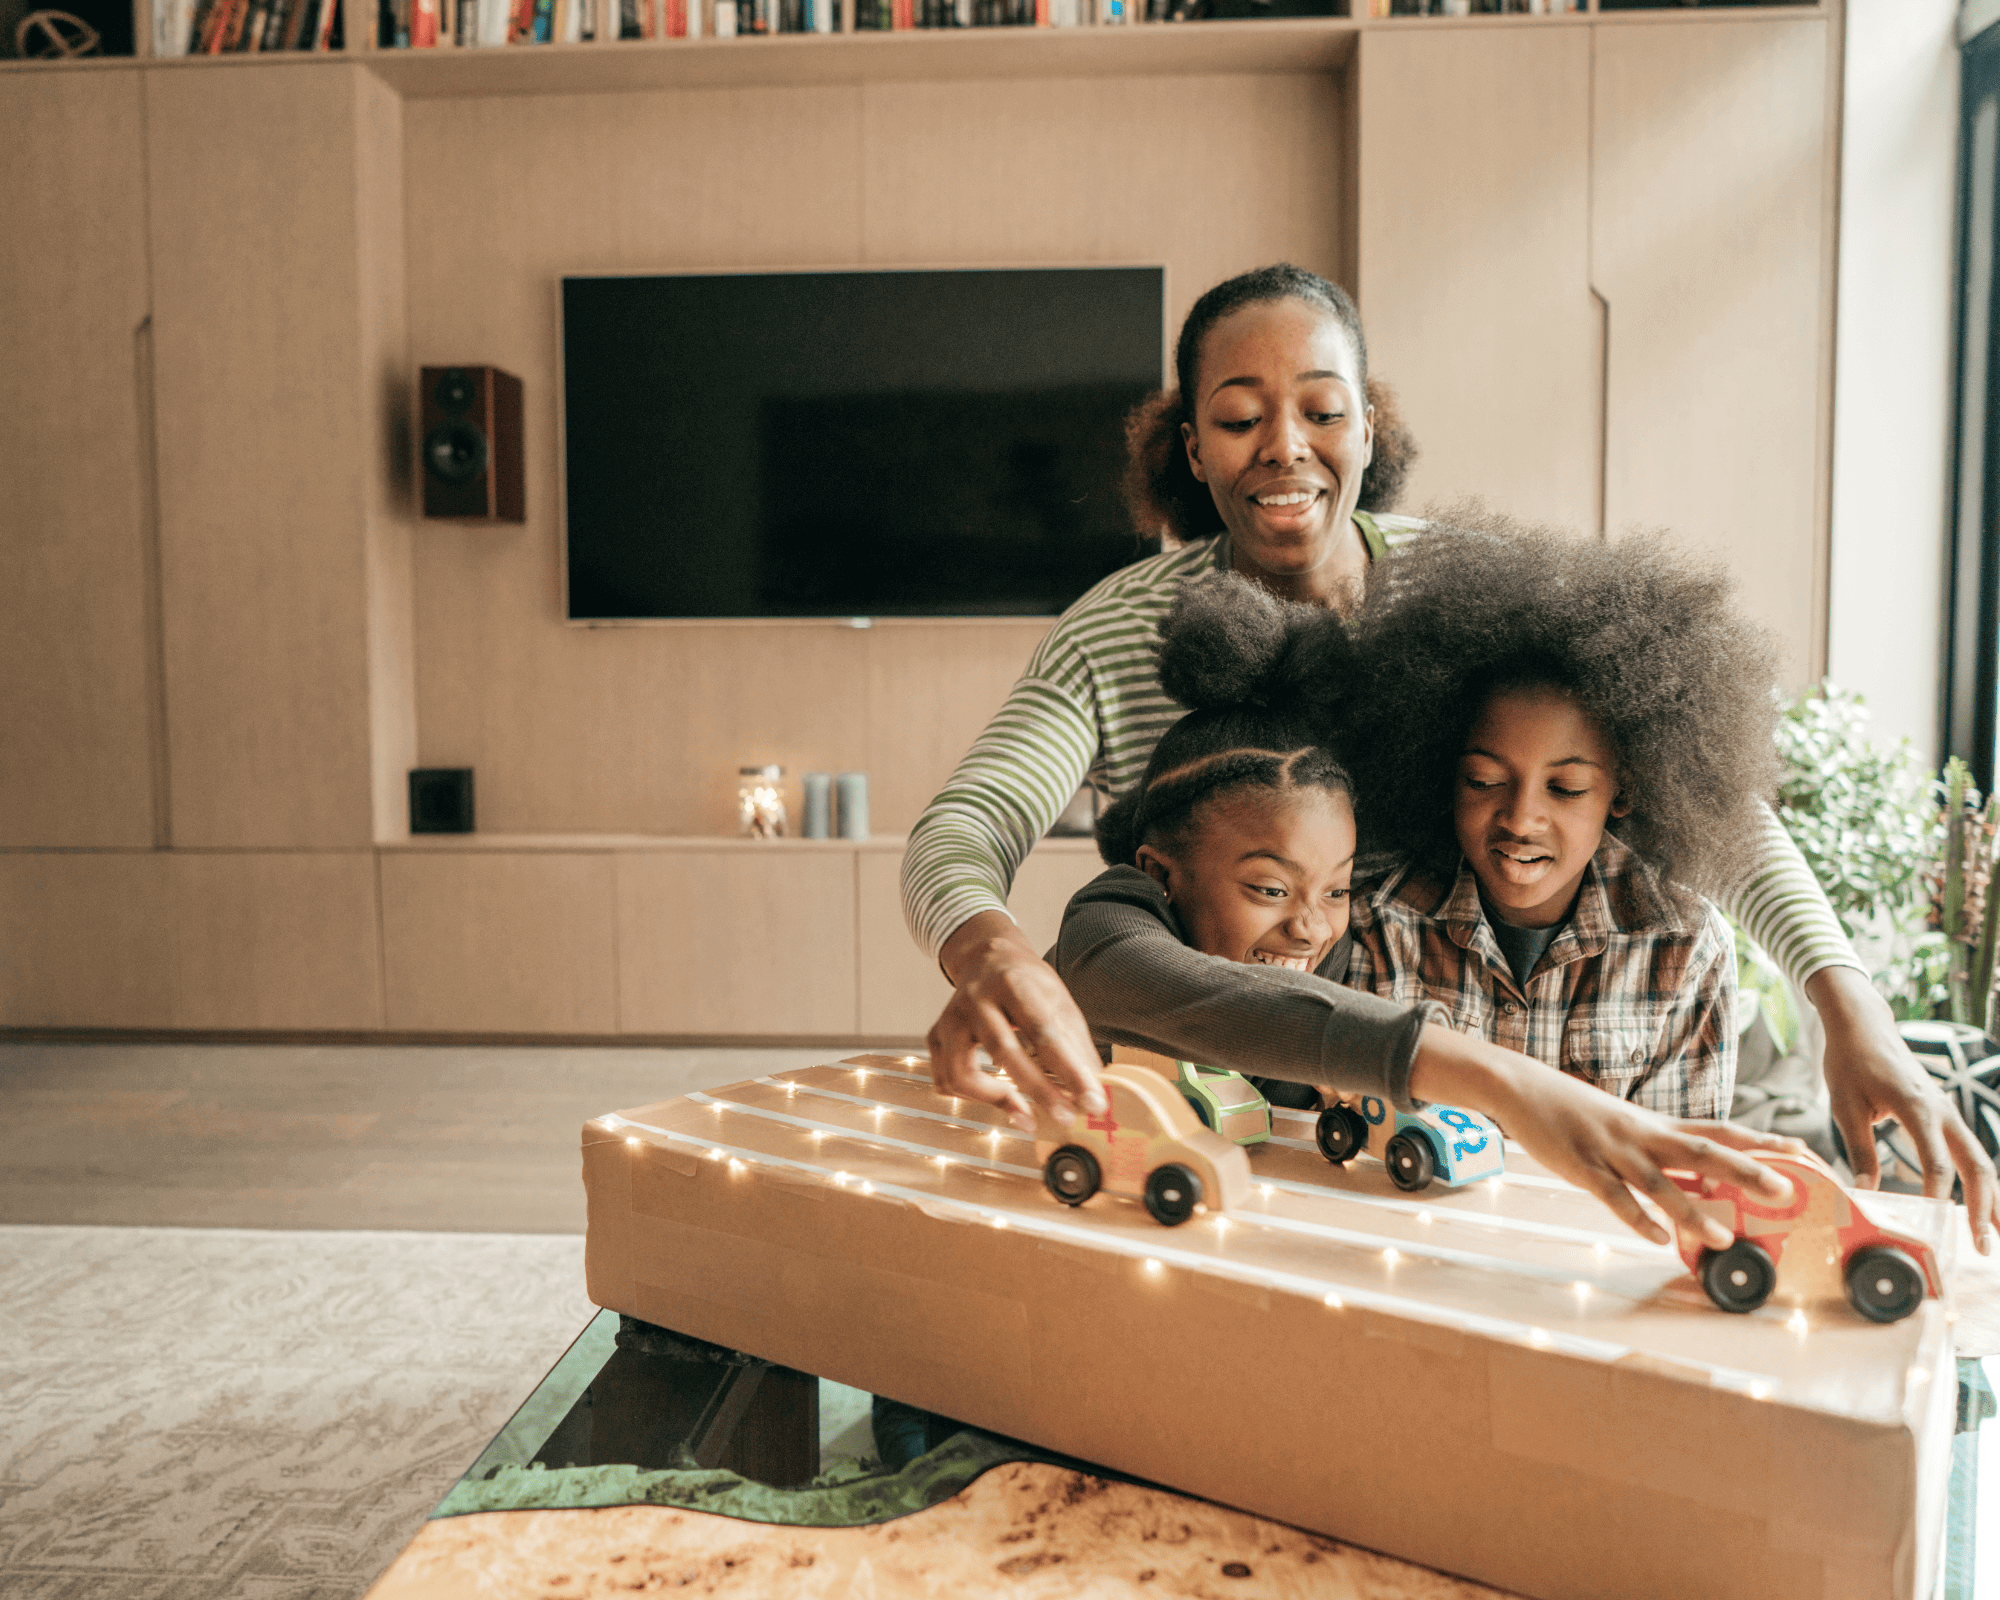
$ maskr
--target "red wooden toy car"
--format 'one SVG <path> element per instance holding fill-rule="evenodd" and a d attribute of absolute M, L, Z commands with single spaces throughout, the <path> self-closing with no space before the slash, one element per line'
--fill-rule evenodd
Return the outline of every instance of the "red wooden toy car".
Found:
<path fill-rule="evenodd" d="M 1866 1319 L 1887 1324 L 1912 1314 L 1929 1294 L 1942 1294 L 1942 1277 L 1932 1248 L 1922 1241 L 1885 1228 L 1867 1216 L 1863 1196 L 1843 1188 L 1829 1167 L 1813 1156 L 1773 1152 L 1749 1153 L 1791 1181 L 1791 1199 L 1774 1205 L 1747 1196 L 1738 1184 L 1720 1183 L 1703 1195 L 1703 1180 L 1689 1173 L 1670 1173 L 1677 1185 L 1696 1199 L 1697 1209 L 1722 1221 L 1736 1237 L 1728 1248 L 1716 1251 L 1687 1230 L 1679 1231 L 1678 1251 L 1718 1309 L 1741 1314 L 1758 1309 L 1781 1286 L 1794 1301 L 1843 1297 Z"/>
<path fill-rule="evenodd" d="M 1242 1203 L 1249 1181 L 1249 1163 L 1240 1146 L 1203 1127 L 1174 1084 L 1145 1067 L 1114 1063 L 1099 1076 L 1109 1103 L 1104 1116 L 1081 1118 L 1067 1130 L 1039 1110 L 1035 1145 L 1049 1193 L 1069 1206 L 1079 1206 L 1100 1191 L 1141 1200 L 1154 1220 L 1170 1227 L 1189 1220 L 1201 1206 L 1217 1212 Z"/>

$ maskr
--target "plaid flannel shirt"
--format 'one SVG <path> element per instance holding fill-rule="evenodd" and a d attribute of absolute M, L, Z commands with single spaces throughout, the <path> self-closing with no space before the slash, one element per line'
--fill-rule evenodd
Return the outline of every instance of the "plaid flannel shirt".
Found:
<path fill-rule="evenodd" d="M 1703 900 L 1692 918 L 1665 898 L 1652 871 L 1608 832 L 1587 868 L 1571 918 L 1538 961 L 1522 991 L 1486 920 L 1473 871 L 1464 860 L 1448 892 L 1434 878 L 1406 864 L 1352 906 L 1354 942 L 1347 983 L 1402 1002 L 1435 1001 L 1451 1012 L 1451 1025 L 1554 1066 L 1621 1097 L 1674 1117 L 1723 1118 L 1729 1113 L 1736 1066 L 1734 937 L 1720 912 Z"/>

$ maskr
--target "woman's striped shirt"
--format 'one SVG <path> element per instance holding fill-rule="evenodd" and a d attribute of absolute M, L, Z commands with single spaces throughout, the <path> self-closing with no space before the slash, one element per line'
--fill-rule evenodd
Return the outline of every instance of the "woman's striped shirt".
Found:
<path fill-rule="evenodd" d="M 983 910 L 1006 911 L 1009 887 L 1023 859 L 1086 779 L 1107 800 L 1136 784 L 1160 736 L 1186 712 L 1159 687 L 1155 665 L 1159 628 L 1184 581 L 1226 563 L 1227 550 L 1219 536 L 1132 564 L 1099 583 L 1058 618 L 1006 700 L 910 833 L 901 873 L 905 913 L 914 938 L 933 958 L 956 928 Z M 1775 816 L 1768 812 L 1754 867 L 1717 900 L 1797 984 L 1827 966 L 1861 966 L 1804 859 Z M 1415 518 L 1356 515 L 1374 552 L 1403 543 L 1424 529 Z"/>

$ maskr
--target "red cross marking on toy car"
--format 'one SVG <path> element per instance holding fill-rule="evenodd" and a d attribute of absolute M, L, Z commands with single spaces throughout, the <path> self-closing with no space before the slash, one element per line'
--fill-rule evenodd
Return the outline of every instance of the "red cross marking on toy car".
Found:
<path fill-rule="evenodd" d="M 1103 1115 L 1087 1117 L 1086 1125 L 1089 1129 L 1102 1132 L 1110 1139 L 1119 1127 L 1107 1103 L 1107 1109 Z"/>

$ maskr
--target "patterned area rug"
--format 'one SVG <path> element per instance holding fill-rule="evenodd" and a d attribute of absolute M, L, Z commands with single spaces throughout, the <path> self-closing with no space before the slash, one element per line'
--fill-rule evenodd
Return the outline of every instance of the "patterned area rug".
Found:
<path fill-rule="evenodd" d="M 593 1313 L 583 1295 L 582 1238 L 564 1236 L 37 1227 L 0 1227 L 0 1593 L 13 1600 L 348 1600 L 366 1589 Z"/>

